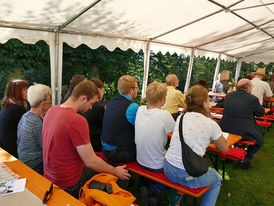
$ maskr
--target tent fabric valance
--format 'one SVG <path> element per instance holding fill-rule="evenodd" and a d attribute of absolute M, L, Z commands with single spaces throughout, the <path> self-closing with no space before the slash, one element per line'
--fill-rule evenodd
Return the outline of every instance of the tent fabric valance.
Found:
<path fill-rule="evenodd" d="M 233 61 L 240 59 L 247 61 L 270 63 L 274 61 L 273 53 L 274 47 L 274 0 L 250 0 L 246 1 L 240 0 L 196 0 L 190 1 L 174 0 L 170 2 L 163 0 L 90 0 L 65 0 L 61 1 L 47 0 L 8 0 L 10 1 L 0 0 L 0 42 L 5 43 L 8 39 L 17 38 L 26 43 L 34 43 L 41 39 L 49 42 L 49 33 L 56 32 L 63 35 L 63 41 L 74 47 L 85 44 L 94 49 L 102 45 L 106 46 L 111 51 L 118 47 L 123 50 L 131 49 L 137 52 L 145 49 L 145 45 L 149 42 L 154 52 L 171 53 L 190 55 L 192 50 L 195 50 L 194 56 L 204 56 L 212 58 L 217 58 L 221 52 L 221 59 Z"/>

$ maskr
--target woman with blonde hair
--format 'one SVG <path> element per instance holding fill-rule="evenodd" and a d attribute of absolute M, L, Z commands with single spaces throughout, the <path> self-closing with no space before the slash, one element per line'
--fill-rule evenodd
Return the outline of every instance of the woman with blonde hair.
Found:
<path fill-rule="evenodd" d="M 215 205 L 221 186 L 221 178 L 217 171 L 208 167 L 208 171 L 199 177 L 193 177 L 188 174 L 185 169 L 182 158 L 182 152 L 179 128 L 180 119 L 182 118 L 183 138 L 185 143 L 197 154 L 203 158 L 207 148 L 211 141 L 215 144 L 220 151 L 224 152 L 228 152 L 228 147 L 222 133 L 222 130 L 216 122 L 212 120 L 209 110 L 209 102 L 207 90 L 203 87 L 198 85 L 191 88 L 186 96 L 186 113 L 179 116 L 176 122 L 173 134 L 171 139 L 170 146 L 166 154 L 164 164 L 164 173 L 170 181 L 192 188 L 197 188 L 211 185 L 211 187 L 203 196 L 201 205 L 204 206 L 206 205 L 211 206 Z"/>
<path fill-rule="evenodd" d="M 17 129 L 18 123 L 23 115 L 26 111 L 27 106 L 26 102 L 27 98 L 27 92 L 28 82 L 24 80 L 11 80 L 7 85 L 5 90 L 4 97 L 2 103 L 2 109 L 0 113 L 0 146 L 5 150 L 17 158 Z"/>

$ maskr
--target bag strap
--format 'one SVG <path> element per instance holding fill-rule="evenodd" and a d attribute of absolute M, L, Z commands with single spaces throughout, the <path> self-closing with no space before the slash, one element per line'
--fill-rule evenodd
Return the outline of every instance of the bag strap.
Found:
<path fill-rule="evenodd" d="M 183 113 L 180 119 L 179 126 L 179 133 L 181 142 L 184 143 L 183 132 L 183 118 L 185 114 L 186 113 Z"/>

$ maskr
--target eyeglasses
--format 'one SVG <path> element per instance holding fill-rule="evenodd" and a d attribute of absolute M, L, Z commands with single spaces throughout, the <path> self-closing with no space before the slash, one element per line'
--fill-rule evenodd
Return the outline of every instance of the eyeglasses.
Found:
<path fill-rule="evenodd" d="M 51 198 L 53 191 L 53 183 L 51 183 L 49 190 L 46 191 L 43 198 L 43 204 L 47 204 L 45 203 Z"/>

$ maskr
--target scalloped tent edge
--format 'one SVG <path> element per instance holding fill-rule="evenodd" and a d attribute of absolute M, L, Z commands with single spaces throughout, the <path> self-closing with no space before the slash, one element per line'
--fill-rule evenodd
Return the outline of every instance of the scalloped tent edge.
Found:
<path fill-rule="evenodd" d="M 242 61 L 259 63 L 263 62 L 267 64 L 274 61 L 274 3 L 269 0 L 252 0 L 248 1 L 238 0 L 232 0 L 208 1 L 198 0 L 187 2 L 176 0 L 171 4 L 167 4 L 165 0 L 133 0 L 129 2 L 125 0 L 114 0 L 110 1 L 98 0 L 77 0 L 73 1 L 65 0 L 59 3 L 52 0 L 27 0 L 23 2 L 19 0 L 12 0 L 8 2 L 0 0 L 0 43 L 4 43 L 12 38 L 16 38 L 26 43 L 35 43 L 41 39 L 49 44 L 50 52 L 51 82 L 53 104 L 60 103 L 61 97 L 62 75 L 62 65 L 63 41 L 74 48 L 83 43 L 93 49 L 104 46 L 111 51 L 118 47 L 122 50 L 131 49 L 136 52 L 144 50 L 144 72 L 142 92 L 142 97 L 144 97 L 148 79 L 150 51 L 166 53 L 190 55 L 190 59 L 185 87 L 185 91 L 189 88 L 194 56 L 198 56 L 217 59 L 214 77 L 214 83 L 217 78 L 221 60 L 237 61 L 235 80 L 238 80 Z M 171 15 L 160 15 L 164 12 Z"/>

